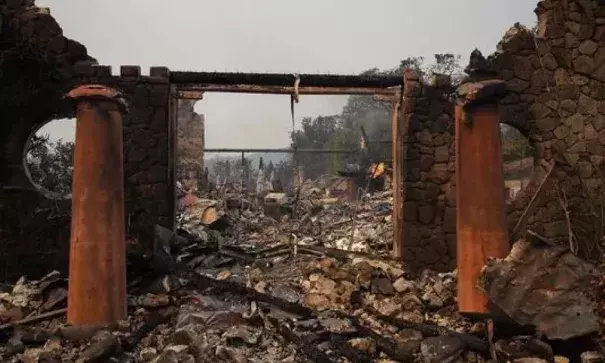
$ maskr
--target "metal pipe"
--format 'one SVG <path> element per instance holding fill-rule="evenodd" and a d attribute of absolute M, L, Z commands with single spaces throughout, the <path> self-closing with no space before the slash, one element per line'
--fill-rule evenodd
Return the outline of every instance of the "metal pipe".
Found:
<path fill-rule="evenodd" d="M 237 85 L 276 86 L 288 86 L 293 87 L 297 75 L 291 74 L 249 73 L 199 72 L 170 71 L 170 83 L 185 85 L 192 84 Z M 384 88 L 402 86 L 402 78 L 398 76 L 368 75 L 338 75 L 316 74 L 299 74 L 300 84 L 301 87 L 321 87 Z"/>
<path fill-rule="evenodd" d="M 358 150 L 338 149 L 302 149 L 280 148 L 269 148 L 265 149 L 259 148 L 258 149 L 252 148 L 205 148 L 203 151 L 206 153 L 306 153 L 329 154 L 341 154 L 354 153 Z"/>
<path fill-rule="evenodd" d="M 76 106 L 76 130 L 72 195 L 72 216 L 70 250 L 68 305 L 67 322 L 76 325 L 103 324 L 115 322 L 127 318 L 126 291 L 125 231 L 124 203 L 123 142 L 122 113 L 126 111 L 126 105 L 118 92 L 103 86 L 90 85 L 79 87 L 71 91 L 66 97 L 74 101 Z"/>
<path fill-rule="evenodd" d="M 457 258 L 458 280 L 458 308 L 461 313 L 480 316 L 488 313 L 486 296 L 477 286 L 481 270 L 489 258 L 503 258 L 508 254 L 509 248 L 504 204 L 503 181 L 503 172 L 499 123 L 499 112 L 496 100 L 480 103 L 474 98 L 475 105 L 459 104 L 455 108 L 456 176 L 457 219 Z M 473 97 L 481 96 L 479 89 L 468 94 Z"/>

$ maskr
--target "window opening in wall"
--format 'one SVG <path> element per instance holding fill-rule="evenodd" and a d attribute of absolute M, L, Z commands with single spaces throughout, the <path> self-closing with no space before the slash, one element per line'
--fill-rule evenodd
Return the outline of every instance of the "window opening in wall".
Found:
<path fill-rule="evenodd" d="M 514 199 L 517 194 L 529 184 L 533 170 L 534 162 L 534 149 L 531 145 L 528 139 L 512 126 L 501 124 L 502 155 L 504 176 L 505 200 L 510 201 Z"/>
<path fill-rule="evenodd" d="M 285 192 L 294 190 L 298 183 L 294 180 L 295 170 L 300 181 L 329 187 L 332 196 L 351 193 L 351 183 L 336 181 L 361 179 L 373 165 L 378 171 L 371 186 L 379 185 L 383 188 L 390 184 L 390 166 L 392 154 L 392 115 L 394 91 L 389 89 L 382 98 L 369 94 L 348 94 L 344 92 L 311 94 L 301 93 L 294 114 L 294 130 L 292 123 L 291 95 L 279 89 L 275 92 L 262 92 L 266 87 L 259 86 L 260 92 L 254 86 L 245 92 L 231 91 L 217 86 L 217 91 L 205 84 L 202 96 L 192 91 L 177 91 L 181 98 L 177 104 L 177 148 L 176 172 L 177 180 L 177 208 L 182 212 L 202 198 L 214 199 L 220 195 L 224 198 L 226 194 L 260 196 L 270 192 Z M 202 162 L 195 156 L 203 154 Z M 195 174 L 203 176 L 195 180 Z"/>
<path fill-rule="evenodd" d="M 47 198 L 58 200 L 71 198 L 75 128 L 75 118 L 63 118 L 50 121 L 31 134 L 26 144 L 24 153 L 26 173 L 35 187 Z"/>

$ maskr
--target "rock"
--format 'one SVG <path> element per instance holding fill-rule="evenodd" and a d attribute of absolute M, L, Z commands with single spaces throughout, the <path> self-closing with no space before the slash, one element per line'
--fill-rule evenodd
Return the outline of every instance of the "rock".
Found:
<path fill-rule="evenodd" d="M 348 341 L 348 343 L 353 347 L 367 353 L 373 356 L 376 352 L 376 345 L 375 341 L 370 338 L 355 338 Z"/>
<path fill-rule="evenodd" d="M 554 362 L 557 363 L 570 363 L 570 360 L 568 358 L 561 356 L 555 356 L 554 358 Z"/>
<path fill-rule="evenodd" d="M 195 361 L 193 357 L 188 354 L 189 347 L 185 345 L 173 345 L 165 348 L 163 352 L 152 362 L 155 363 L 194 363 Z"/>
<path fill-rule="evenodd" d="M 9 339 L 5 347 L 7 356 L 10 356 L 22 353 L 25 351 L 25 345 L 21 340 L 19 336 L 14 336 L 10 339 Z"/>
<path fill-rule="evenodd" d="M 380 314 L 393 317 L 400 313 L 401 311 L 402 305 L 397 302 L 389 299 L 389 300 L 376 301 L 374 302 L 374 306 L 378 311 Z"/>
<path fill-rule="evenodd" d="M 330 302 L 328 298 L 324 295 L 316 293 L 310 293 L 305 296 L 304 303 L 307 306 L 313 309 L 319 310 L 319 311 L 328 309 L 330 306 Z"/>
<path fill-rule="evenodd" d="M 145 362 L 150 361 L 156 358 L 158 354 L 156 349 L 151 347 L 143 347 L 139 353 L 139 358 L 140 360 Z"/>
<path fill-rule="evenodd" d="M 420 309 L 423 305 L 422 301 L 420 299 L 416 294 L 412 293 L 407 293 L 401 297 L 401 305 L 405 311 L 411 311 Z"/>
<path fill-rule="evenodd" d="M 146 294 L 139 299 L 139 304 L 144 307 L 155 308 L 165 307 L 171 305 L 173 301 L 169 295 L 164 295 Z"/>
<path fill-rule="evenodd" d="M 444 306 L 444 301 L 437 294 L 434 290 L 427 290 L 422 297 L 422 300 L 426 302 L 429 309 L 435 310 L 440 308 Z"/>
<path fill-rule="evenodd" d="M 424 338 L 421 332 L 413 329 L 403 329 L 393 336 L 398 345 L 400 349 L 411 352 L 415 353 L 420 350 L 421 344 Z"/>
<path fill-rule="evenodd" d="M 598 44 L 591 40 L 587 40 L 583 42 L 579 45 L 579 50 L 581 53 L 589 56 L 594 54 L 598 48 Z"/>
<path fill-rule="evenodd" d="M 466 346 L 462 340 L 454 336 L 440 336 L 436 337 L 430 337 L 421 342 L 421 353 L 423 358 L 423 362 L 428 363 L 449 363 L 456 362 L 463 352 Z"/>
<path fill-rule="evenodd" d="M 601 363 L 604 361 L 602 356 L 597 352 L 593 351 L 586 351 L 588 352 L 583 352 L 580 357 L 581 359 L 581 363 Z"/>
<path fill-rule="evenodd" d="M 372 293 L 378 293 L 384 295 L 392 295 L 396 292 L 391 282 L 388 278 L 380 277 L 372 279 L 371 285 L 371 289 Z"/>
<path fill-rule="evenodd" d="M 36 363 L 61 363 L 62 361 L 60 354 L 58 352 L 46 351 L 41 351 L 38 356 L 37 359 Z M 26 363 L 28 362 L 23 362 Z"/>
<path fill-rule="evenodd" d="M 315 287 L 316 289 L 319 294 L 328 295 L 332 295 L 336 287 L 336 282 L 332 280 L 327 278 L 322 277 L 316 282 Z"/>
<path fill-rule="evenodd" d="M 173 333 L 171 337 L 171 341 L 173 345 L 184 345 L 189 346 L 193 344 L 197 339 L 197 335 L 193 327 L 194 326 L 187 326 L 182 328 L 178 329 Z"/>
<path fill-rule="evenodd" d="M 515 359 L 511 362 L 515 363 L 549 363 L 549 361 L 540 358 L 530 357 L 524 357 L 526 358 L 521 358 Z"/>
<path fill-rule="evenodd" d="M 550 346 L 546 343 L 531 337 L 514 337 L 516 338 L 505 339 L 501 339 L 495 342 L 494 347 L 499 358 L 503 360 L 513 360 L 523 358 L 534 357 L 546 360 L 550 362 L 554 359 L 554 355 Z"/>
<path fill-rule="evenodd" d="M 259 281 L 254 287 L 255 290 L 260 293 L 266 293 L 267 283 L 264 281 Z"/>
<path fill-rule="evenodd" d="M 226 340 L 227 344 L 234 346 L 240 346 L 244 344 L 252 346 L 258 344 L 261 336 L 261 332 L 250 327 L 241 325 L 229 328 L 223 335 Z"/>
<path fill-rule="evenodd" d="M 588 284 L 596 273 L 596 269 L 563 247 L 535 244 L 525 240 L 521 240 L 514 244 L 511 253 L 504 259 L 491 260 L 482 271 L 482 284 L 491 303 L 520 325 L 532 325 L 550 339 L 560 339 L 564 340 L 593 333 L 599 330 L 598 319 L 593 310 L 593 305 L 582 292 L 588 288 Z"/>
<path fill-rule="evenodd" d="M 241 313 L 238 312 L 221 310 L 217 311 L 202 311 L 194 312 L 182 307 L 177 317 L 176 329 L 179 329 L 191 324 L 196 325 L 201 325 L 207 328 L 219 328 L 242 324 L 246 324 L 246 320 Z"/>
<path fill-rule="evenodd" d="M 487 327 L 485 322 L 477 322 L 471 327 L 470 332 L 472 334 L 485 334 L 486 330 L 487 332 Z"/>
<path fill-rule="evenodd" d="M 394 288 L 396 292 L 400 293 L 405 292 L 410 292 L 415 290 L 415 285 L 411 282 L 407 280 L 403 277 L 398 278 L 393 284 L 393 288 Z"/>
<path fill-rule="evenodd" d="M 248 361 L 244 353 L 234 349 L 218 345 L 214 354 L 218 357 L 226 360 L 230 362 L 241 363 L 247 363 Z"/>
<path fill-rule="evenodd" d="M 271 290 L 271 295 L 282 299 L 292 303 L 300 303 L 302 299 L 301 293 L 294 288 L 290 286 L 284 285 L 278 285 Z"/>
<path fill-rule="evenodd" d="M 77 363 L 93 362 L 108 358 L 117 353 L 120 346 L 118 339 L 110 332 L 105 330 L 97 333 L 93 338 L 91 344 L 82 354 L 78 359 Z"/>
<path fill-rule="evenodd" d="M 339 333 L 354 331 L 354 329 L 351 323 L 342 319 L 332 318 L 320 318 L 319 322 L 327 331 Z"/>

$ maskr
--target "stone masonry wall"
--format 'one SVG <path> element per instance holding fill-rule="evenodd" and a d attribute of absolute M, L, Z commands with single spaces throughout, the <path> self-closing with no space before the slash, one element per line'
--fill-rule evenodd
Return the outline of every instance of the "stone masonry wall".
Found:
<path fill-rule="evenodd" d="M 440 76 L 435 77 L 430 85 L 421 82 L 418 73 L 413 71 L 406 71 L 402 110 L 402 120 L 409 128 L 405 142 L 404 174 L 404 259 L 409 269 L 416 270 L 431 267 L 440 270 L 447 270 L 455 267 L 455 193 L 454 186 L 455 180 L 453 104 L 448 97 L 453 90 L 448 77 Z"/>
<path fill-rule="evenodd" d="M 538 28 L 536 36 L 526 28 L 516 25 L 507 32 L 495 53 L 490 60 L 502 78 L 506 81 L 511 93 L 503 102 L 502 122 L 513 125 L 530 138 L 537 151 L 533 183 L 521 192 L 510 207 L 509 222 L 511 228 L 515 225 L 548 169 L 550 163 L 556 161 L 554 173 L 537 204 L 537 209 L 529 219 L 527 227 L 549 238 L 565 243 L 570 243 L 569 233 L 570 221 L 578 244 L 572 241 L 571 246 L 589 257 L 596 241 L 603 234 L 600 219 L 603 196 L 603 167 L 605 135 L 605 5 L 595 0 L 546 0 L 539 3 L 536 10 L 538 17 Z M 563 207 L 569 212 L 569 223 Z"/>
<path fill-rule="evenodd" d="M 197 189 L 199 180 L 204 168 L 203 160 L 204 156 L 204 116 L 195 112 L 194 107 L 197 100 L 178 99 L 177 126 L 177 158 L 176 169 L 177 181 L 182 183 L 185 190 Z"/>
<path fill-rule="evenodd" d="M 102 84 L 122 91 L 131 108 L 123 119 L 123 126 L 126 221 L 127 236 L 134 238 L 140 242 L 131 246 L 141 247 L 145 252 L 153 248 L 153 225 L 157 223 L 167 228 L 173 229 L 175 208 L 174 182 L 174 119 L 171 115 L 169 73 L 165 67 L 152 67 L 149 76 L 142 76 L 138 66 L 121 66 L 120 76 L 112 76 L 110 67 L 83 63 L 74 67 L 74 75 L 68 88 L 82 84 Z M 0 280 L 13 280 L 26 273 L 31 278 L 39 277 L 54 269 L 66 274 L 68 266 L 70 221 L 69 214 L 57 215 L 57 202 L 47 200 L 38 193 L 27 191 L 4 191 L 0 208 L 0 236 L 4 247 L 1 254 Z M 69 211 L 70 201 L 60 201 L 59 211 Z M 57 103 L 56 107 L 65 111 L 65 106 Z"/>
<path fill-rule="evenodd" d="M 123 118 L 124 134 L 124 164 L 127 235 L 138 237 L 147 248 L 151 248 L 153 225 L 157 223 L 172 230 L 174 223 L 175 204 L 174 189 L 174 148 L 172 136 L 173 124 L 170 116 L 170 95 L 169 72 L 166 67 L 152 67 L 149 76 L 142 76 L 139 66 L 122 66 L 119 77 L 111 75 L 111 68 L 107 66 L 92 66 L 84 65 L 76 68 L 79 83 L 96 83 L 106 85 L 122 91 L 130 107 L 129 112 Z"/>
<path fill-rule="evenodd" d="M 543 0 L 537 5 L 538 27 L 536 32 L 517 24 L 507 31 L 494 54 L 488 58 L 488 67 L 507 83 L 509 94 L 501 103 L 501 121 L 518 129 L 536 149 L 535 166 L 530 185 L 517 194 L 514 200 L 507 205 L 510 235 L 553 162 L 554 170 L 545 184 L 523 231 L 532 230 L 554 241 L 565 244 L 587 257 L 592 257 L 605 230 L 601 217 L 605 211 L 603 173 L 603 161 L 605 157 L 605 5 L 596 0 Z M 455 237 L 456 233 L 453 122 L 453 104 L 444 97 L 449 91 L 441 81 L 431 86 L 420 83 L 418 75 L 408 71 L 404 90 L 403 120 L 410 123 L 405 164 L 404 243 L 406 264 L 415 270 L 431 267 L 440 270 L 455 267 Z"/>

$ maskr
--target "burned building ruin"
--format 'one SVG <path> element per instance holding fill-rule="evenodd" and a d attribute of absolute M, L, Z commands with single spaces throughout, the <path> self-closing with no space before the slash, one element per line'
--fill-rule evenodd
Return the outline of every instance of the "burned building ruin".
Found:
<path fill-rule="evenodd" d="M 73 116 L 63 97 L 67 91 L 80 84 L 101 84 L 121 90 L 129 102 L 130 112 L 124 116 L 124 160 L 127 233 L 142 241 L 152 241 L 153 224 L 174 229 L 177 121 L 178 78 L 187 74 L 162 67 L 152 67 L 146 76 L 138 66 L 124 65 L 116 76 L 109 67 L 97 64 L 83 45 L 66 37 L 47 9 L 36 7 L 31 0 L 0 3 L 2 15 L 0 60 L 3 83 L 0 95 L 0 108 L 4 116 L 0 136 L 0 159 L 2 194 L 0 209 L 0 237 L 3 241 L 1 276 L 9 279 L 21 274 L 22 266 L 32 264 L 34 276 L 50 269 L 64 269 L 67 261 L 69 218 L 56 219 L 41 234 L 37 217 L 41 206 L 52 210 L 52 204 L 34 190 L 24 167 L 24 150 L 30 135 L 52 119 Z M 605 8 L 595 1 L 571 2 L 543 0 L 537 6 L 538 25 L 536 32 L 517 24 L 507 31 L 496 52 L 487 58 L 487 67 L 507 84 L 509 94 L 501 103 L 501 121 L 514 127 L 527 137 L 537 150 L 532 181 L 507 207 L 510 236 L 523 229 L 530 229 L 547 237 L 564 241 L 569 240 L 569 215 L 596 215 L 602 207 L 595 196 L 602 194 L 603 178 L 601 174 L 605 140 Z M 403 154 L 403 259 L 411 269 L 429 267 L 443 271 L 453 269 L 456 263 L 456 200 L 455 196 L 454 103 L 449 97 L 454 90 L 447 77 L 437 77 L 429 83 L 412 71 L 402 75 L 402 101 L 398 117 L 400 123 L 408 125 Z M 589 218 L 584 230 L 573 233 L 594 238 L 603 226 Z M 543 187 L 544 182 L 553 184 L 539 201 L 531 202 L 536 190 Z M 534 211 L 526 216 L 530 203 Z"/>

